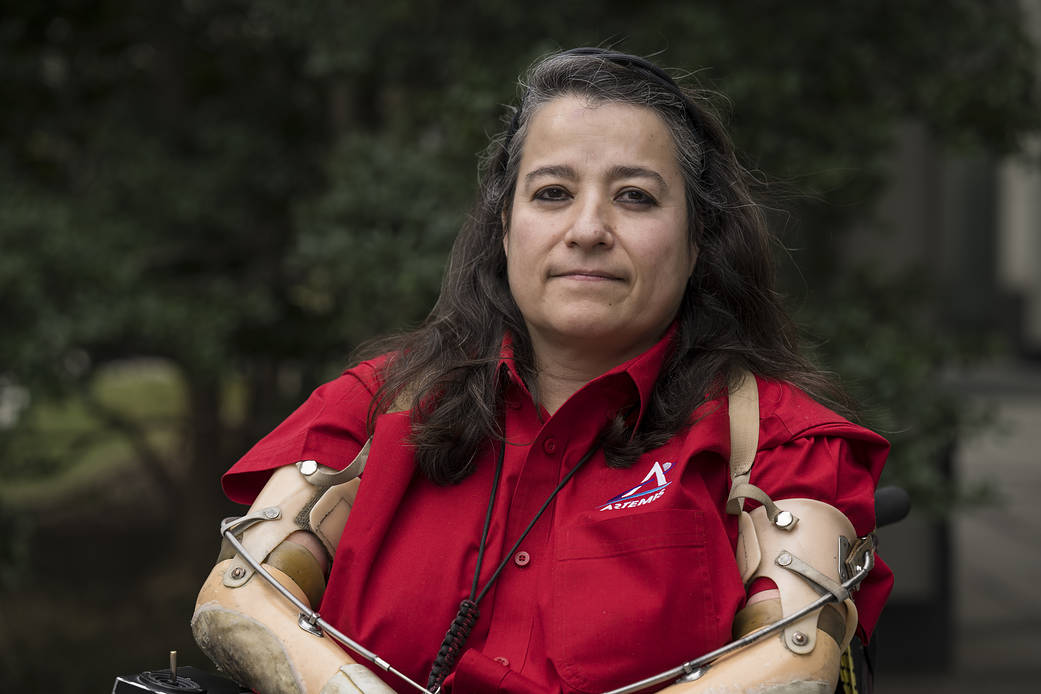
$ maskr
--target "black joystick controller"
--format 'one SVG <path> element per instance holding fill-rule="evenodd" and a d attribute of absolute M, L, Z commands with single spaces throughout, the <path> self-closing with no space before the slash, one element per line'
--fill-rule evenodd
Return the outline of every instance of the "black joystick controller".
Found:
<path fill-rule="evenodd" d="M 249 691 L 231 680 L 190 666 L 177 667 L 177 651 L 170 651 L 170 669 L 145 671 L 138 674 L 117 676 L 111 694 L 141 694 L 147 692 L 155 694 L 241 694 Z"/>

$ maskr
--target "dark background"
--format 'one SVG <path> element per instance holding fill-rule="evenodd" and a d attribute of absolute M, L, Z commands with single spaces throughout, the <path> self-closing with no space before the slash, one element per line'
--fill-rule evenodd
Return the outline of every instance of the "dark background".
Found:
<path fill-rule="evenodd" d="M 811 349 L 861 401 L 864 421 L 884 432 L 896 445 L 886 480 L 907 486 L 924 518 L 987 498 L 987 489 L 958 483 L 946 465 L 955 442 L 989 425 L 987 415 L 951 393 L 945 374 L 999 355 L 1033 359 L 1039 348 L 1022 335 L 1023 298 L 1001 284 L 995 269 L 997 162 L 1016 160 L 1029 170 L 1041 122 L 1037 54 L 1020 3 L 907 0 L 791 2 L 473 2 L 210 0 L 4 3 L 0 16 L 0 691 L 107 692 L 116 674 L 163 666 L 170 648 L 201 665 L 187 626 L 197 589 L 216 556 L 218 519 L 239 511 L 221 498 L 218 475 L 322 381 L 337 375 L 361 340 L 420 322 L 435 298 L 445 255 L 476 188 L 476 158 L 516 93 L 516 76 L 535 58 L 557 48 L 605 44 L 653 58 L 709 92 L 707 98 L 723 111 L 746 165 L 755 172 L 784 247 L 777 249 L 785 289 Z M 933 167 L 957 161 L 958 170 L 934 170 L 923 192 L 899 203 L 910 149 L 925 142 Z M 904 212 L 949 210 L 918 227 Z"/>

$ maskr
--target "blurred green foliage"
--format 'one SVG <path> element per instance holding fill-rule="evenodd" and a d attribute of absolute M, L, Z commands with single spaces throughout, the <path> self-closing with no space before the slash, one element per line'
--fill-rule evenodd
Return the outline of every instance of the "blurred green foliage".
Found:
<path fill-rule="evenodd" d="M 880 188 L 895 127 L 913 118 L 950 146 L 997 153 L 1013 152 L 1039 122 L 1035 56 L 1015 2 L 829 2 L 655 3 L 639 10 L 619 2 L 458 4 L 393 0 L 380 2 L 196 0 L 128 3 L 70 0 L 28 4 L 0 20 L 0 134 L 1 295 L 0 375 L 38 396 L 88 392 L 93 375 L 107 362 L 142 356 L 167 358 L 185 379 L 197 450 L 189 450 L 192 484 L 214 474 L 270 426 L 316 382 L 335 373 L 359 340 L 420 321 L 436 294 L 444 255 L 475 188 L 475 158 L 515 92 L 514 77 L 532 58 L 557 47 L 607 42 L 690 70 L 729 114 L 735 138 L 753 168 L 785 191 L 782 206 L 798 223 L 784 233 L 802 273 L 808 316 L 838 315 L 854 331 L 884 331 L 897 317 L 871 309 L 877 293 L 847 286 L 840 303 L 831 299 L 844 280 L 835 253 L 842 230 L 866 216 Z M 213 427 L 229 380 L 244 388 L 239 426 Z M 906 412 L 895 418 L 914 432 L 922 427 Z M 913 341 L 903 349 L 912 356 L 925 346 Z M 895 391 L 879 406 L 895 408 Z"/>
<path fill-rule="evenodd" d="M 882 416 L 915 435 L 953 437 L 953 413 L 928 422 L 899 405 L 912 382 L 929 381 L 950 354 L 932 354 L 927 337 L 902 329 L 900 313 L 883 311 L 888 289 L 849 282 L 835 251 L 843 229 L 867 216 L 881 185 L 895 128 L 913 118 L 950 146 L 994 153 L 1013 152 L 1040 121 L 1035 50 L 1023 33 L 1017 3 L 833 2 L 656 3 L 638 12 L 620 2 L 455 4 L 450 12 L 434 2 L 310 2 L 207 0 L 123 3 L 80 0 L 27 5 L 0 22 L 2 112 L 0 160 L 0 291 L 3 301 L 0 371 L 6 383 L 28 388 L 34 397 L 89 393 L 97 370 L 109 362 L 144 356 L 168 359 L 184 379 L 196 449 L 187 451 L 192 485 L 215 473 L 269 427 L 316 382 L 335 373 L 352 347 L 368 337 L 419 322 L 436 294 L 444 255 L 475 188 L 475 158 L 515 92 L 513 77 L 535 56 L 557 47 L 607 42 L 690 70 L 730 115 L 732 131 L 750 166 L 781 186 L 786 214 L 800 221 L 783 232 L 802 274 L 800 292 L 813 335 L 841 329 L 879 346 L 852 359 L 841 334 L 824 335 L 824 357 L 857 378 L 874 373 Z M 240 383 L 243 394 L 237 425 L 216 426 L 228 382 Z M 879 340 L 895 329 L 901 356 L 892 360 Z M 915 365 L 929 354 L 924 373 Z"/>
<path fill-rule="evenodd" d="M 0 14 L 0 329 L 0 393 L 29 392 L 33 403 L 16 425 L 0 430 L 0 482 L 46 476 L 86 460 L 56 440 L 39 443 L 46 411 L 60 402 L 125 441 L 124 452 L 148 468 L 169 509 L 192 508 L 174 521 L 203 567 L 212 557 L 204 541 L 220 511 L 217 475 L 322 380 L 336 374 L 360 340 L 420 322 L 436 296 L 445 253 L 476 189 L 476 158 L 516 92 L 514 78 L 532 59 L 555 48 L 607 44 L 688 70 L 725 112 L 745 162 L 766 181 L 783 240 L 801 271 L 784 273 L 820 357 L 839 372 L 867 404 L 868 417 L 899 441 L 889 473 L 929 503 L 936 501 L 935 459 L 973 417 L 941 391 L 941 370 L 971 352 L 955 341 L 938 345 L 929 301 L 908 310 L 907 286 L 839 262 L 838 242 L 854 223 L 865 224 L 886 179 L 886 164 L 897 128 L 914 120 L 951 149 L 996 155 L 1016 152 L 1041 123 L 1036 50 L 1025 35 L 1018 2 L 875 0 L 622 3 L 614 0 L 551 3 L 425 2 L 418 0 L 253 0 L 53 0 L 23 4 Z M 184 406 L 147 413 L 141 404 L 102 397 L 107 366 L 145 357 L 173 370 L 176 392 L 153 394 Z M 24 542 L 0 553 L 0 571 L 24 557 Z M 14 524 L 0 507 L 0 531 Z"/>

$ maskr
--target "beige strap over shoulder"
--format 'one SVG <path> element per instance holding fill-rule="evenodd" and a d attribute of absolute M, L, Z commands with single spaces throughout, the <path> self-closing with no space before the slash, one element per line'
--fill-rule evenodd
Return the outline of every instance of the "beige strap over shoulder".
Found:
<path fill-rule="evenodd" d="M 795 518 L 780 511 L 769 496 L 748 481 L 758 447 L 760 423 L 760 413 L 757 381 L 754 375 L 746 370 L 742 370 L 729 391 L 729 424 L 731 440 L 730 470 L 731 488 L 726 510 L 730 515 L 741 515 L 744 498 L 752 498 L 764 506 L 770 520 L 780 527 L 794 527 Z"/>
<path fill-rule="evenodd" d="M 747 481 L 758 446 L 759 430 L 759 403 L 757 382 L 754 375 L 745 370 L 741 370 L 736 383 L 731 387 L 729 395 L 729 420 L 731 451 L 730 456 L 730 472 L 732 480 L 743 478 Z M 728 504 L 728 512 L 735 514 L 729 507 L 732 501 L 736 501 L 735 495 L 731 494 Z"/>
<path fill-rule="evenodd" d="M 837 640 L 841 649 L 847 644 L 857 624 L 856 611 L 847 590 L 841 587 L 842 538 L 849 547 L 856 539 L 852 525 L 839 510 L 825 503 L 809 499 L 784 499 L 782 511 L 764 491 L 749 482 L 759 442 L 760 416 L 757 380 L 751 373 L 742 370 L 731 389 L 729 400 L 729 424 L 731 436 L 731 453 L 730 460 L 731 490 L 727 502 L 726 512 L 739 517 L 739 528 L 736 558 L 742 581 L 747 584 L 756 577 L 767 577 L 774 581 L 780 591 L 783 614 L 787 616 L 825 592 L 830 592 L 845 609 L 844 633 Z M 815 645 L 818 614 L 811 614 L 785 629 L 785 642 L 789 650 L 798 653 L 810 653 Z M 743 507 L 746 497 L 759 502 L 763 505 L 748 514 Z M 806 529 L 793 532 L 801 516 L 807 523 Z"/>

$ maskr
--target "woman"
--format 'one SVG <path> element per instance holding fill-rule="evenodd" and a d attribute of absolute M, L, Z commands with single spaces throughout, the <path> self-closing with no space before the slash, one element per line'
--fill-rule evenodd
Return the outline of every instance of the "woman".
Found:
<path fill-rule="evenodd" d="M 597 692 L 617 688 L 678 665 L 731 641 L 736 618 L 784 599 L 783 580 L 738 570 L 740 498 L 729 505 L 732 391 L 748 371 L 759 406 L 751 483 L 775 501 L 802 498 L 821 502 L 860 536 L 874 529 L 873 493 L 888 445 L 810 398 L 832 392 L 826 378 L 798 355 L 791 326 L 773 290 L 769 234 L 718 120 L 651 63 L 627 54 L 580 48 L 548 57 L 530 68 L 511 125 L 491 146 L 475 211 L 455 242 L 438 303 L 421 329 L 379 343 L 379 354 L 318 389 L 303 406 L 230 469 L 223 481 L 229 497 L 260 510 L 300 484 L 289 465 L 347 467 L 370 438 L 362 483 L 342 497 L 351 514 L 332 534 L 303 522 L 256 546 L 277 577 L 291 581 L 295 570 L 267 555 L 273 544 L 309 549 L 328 582 L 308 593 L 324 619 L 416 681 L 455 692 Z M 296 648 L 295 611 L 268 616 L 270 591 L 241 566 L 235 579 L 230 551 L 203 588 L 194 625 L 201 644 L 225 668 L 260 691 L 386 691 L 329 639 Z M 848 608 L 830 642 L 809 630 L 814 653 L 798 655 L 773 638 L 712 668 L 701 681 L 675 686 L 695 691 L 745 691 L 769 682 L 809 681 L 821 692 L 834 687 L 842 631 L 857 627 L 856 609 Z M 858 591 L 859 631 L 867 639 L 892 582 L 880 563 Z M 276 637 L 234 643 L 230 627 L 256 621 Z M 817 532 L 805 520 L 796 536 Z M 256 597 L 235 583 L 244 575 Z M 401 681 L 384 674 L 387 684 L 401 691 Z"/>

